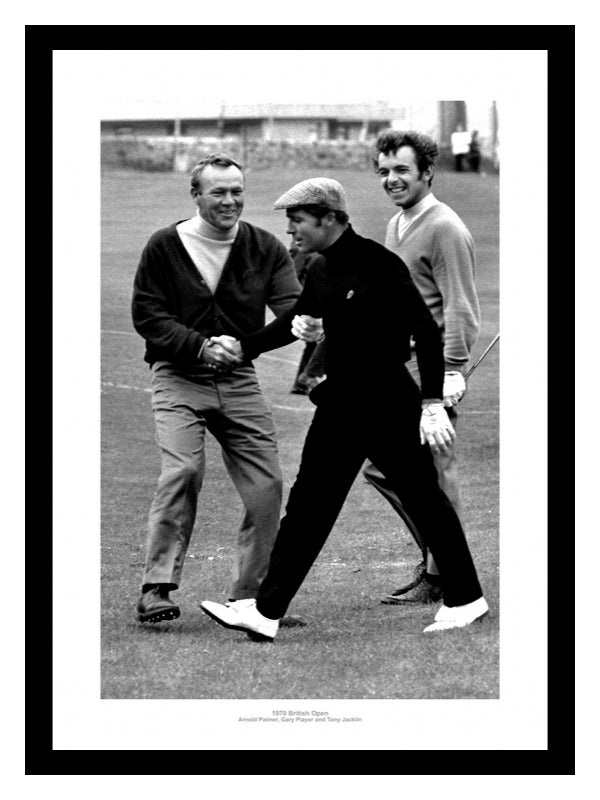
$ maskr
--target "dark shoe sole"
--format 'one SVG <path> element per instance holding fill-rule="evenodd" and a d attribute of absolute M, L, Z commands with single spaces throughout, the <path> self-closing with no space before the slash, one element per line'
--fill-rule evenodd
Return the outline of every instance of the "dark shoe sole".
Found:
<path fill-rule="evenodd" d="M 275 638 L 262 635 L 254 631 L 250 631 L 245 627 L 229 624 L 225 622 L 220 618 L 205 608 L 201 606 L 202 611 L 221 626 L 231 630 L 237 630 L 245 633 L 254 641 L 260 641 L 273 642 Z"/>
<path fill-rule="evenodd" d="M 139 613 L 138 620 L 143 623 L 154 623 L 176 619 L 180 617 L 180 610 L 176 607 L 160 610 L 153 612 Z"/>
<path fill-rule="evenodd" d="M 258 643 L 273 643 L 274 639 L 255 632 L 244 629 L 244 631 L 251 640 Z"/>

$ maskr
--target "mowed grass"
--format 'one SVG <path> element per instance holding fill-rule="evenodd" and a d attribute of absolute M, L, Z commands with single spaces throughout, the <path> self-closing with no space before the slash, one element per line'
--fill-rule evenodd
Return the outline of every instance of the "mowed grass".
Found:
<path fill-rule="evenodd" d="M 382 498 L 359 475 L 325 547 L 289 609 L 307 620 L 307 627 L 283 628 L 273 644 L 256 644 L 242 634 L 221 629 L 198 609 L 200 600 L 227 598 L 242 506 L 222 463 L 218 445 L 209 437 L 206 477 L 180 591 L 173 594 L 183 610 L 179 620 L 154 626 L 140 626 L 135 615 L 144 559 L 147 516 L 159 472 L 142 339 L 132 329 L 129 310 L 133 277 L 143 245 L 154 230 L 193 213 L 185 175 L 106 172 L 102 181 L 102 692 L 103 698 L 241 698 L 355 698 L 497 698 L 499 693 L 498 498 L 498 379 L 499 347 L 494 348 L 472 378 L 459 421 L 460 457 L 466 531 L 492 613 L 481 623 L 464 630 L 425 636 L 421 629 L 433 619 L 434 608 L 385 606 L 378 599 L 404 581 L 418 559 L 417 547 Z M 474 234 L 478 256 L 478 285 L 482 311 L 482 329 L 475 351 L 475 358 L 498 331 L 498 177 L 438 172 L 434 185 L 436 195 L 456 209 Z M 309 400 L 289 393 L 303 344 L 297 343 L 259 358 L 256 364 L 263 389 L 274 411 L 287 496 L 299 462 L 302 444 L 313 410 Z M 386 223 L 394 211 L 372 173 L 321 171 L 342 181 L 348 194 L 353 224 L 359 233 L 382 241 Z M 244 218 L 275 233 L 287 244 L 284 213 L 272 211 L 272 202 L 295 182 L 311 176 L 305 172 L 283 169 L 279 172 L 249 172 Z M 357 364 L 357 380 L 370 380 L 367 368 Z"/>

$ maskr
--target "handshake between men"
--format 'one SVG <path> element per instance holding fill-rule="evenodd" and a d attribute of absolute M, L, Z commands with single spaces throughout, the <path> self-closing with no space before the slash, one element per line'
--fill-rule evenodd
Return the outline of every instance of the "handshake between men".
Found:
<path fill-rule="evenodd" d="M 465 382 L 459 372 L 448 372 L 445 377 L 443 393 L 444 397 L 443 402 L 424 402 L 420 423 L 420 434 L 421 444 L 428 444 L 434 452 L 446 452 L 455 440 L 455 432 L 444 407 L 453 405 L 461 399 L 465 389 Z M 211 368 L 219 372 L 226 372 L 243 363 L 244 355 L 239 341 L 230 335 L 212 336 L 203 349 L 201 359 Z M 324 335 L 322 320 L 306 315 L 296 315 L 293 319 L 291 329 L 295 337 L 306 342 L 315 342 L 321 340 Z"/>
<path fill-rule="evenodd" d="M 243 363 L 244 355 L 240 343 L 236 338 L 228 335 L 212 336 L 202 350 L 201 361 L 214 371 L 225 372 Z M 306 342 L 314 342 L 320 340 L 324 336 L 322 320 L 306 315 L 298 315 L 293 318 L 291 329 L 295 337 Z"/>

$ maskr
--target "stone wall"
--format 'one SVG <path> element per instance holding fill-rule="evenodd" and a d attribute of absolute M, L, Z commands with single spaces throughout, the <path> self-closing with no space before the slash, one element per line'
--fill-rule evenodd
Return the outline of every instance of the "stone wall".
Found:
<path fill-rule="evenodd" d="M 205 155 L 219 151 L 225 152 L 240 162 L 248 169 L 292 168 L 297 167 L 311 169 L 322 168 L 367 170 L 371 168 L 372 143 L 351 141 L 321 141 L 313 143 L 285 141 L 242 140 L 238 137 L 229 139 L 211 139 L 187 137 L 176 140 L 172 137 L 128 136 L 104 136 L 101 143 L 102 166 L 106 168 L 189 172 L 195 163 Z"/>
<path fill-rule="evenodd" d="M 246 169 L 263 170 L 274 168 L 305 168 L 311 171 L 322 169 L 371 170 L 374 152 L 373 141 L 323 140 L 312 143 L 288 141 L 244 140 L 239 137 L 224 138 L 170 137 L 122 135 L 118 136 L 103 136 L 101 142 L 101 160 L 103 168 L 150 171 L 175 171 L 187 173 L 200 158 L 213 152 L 224 152 L 241 162 Z M 453 169 L 454 162 L 448 148 L 440 147 L 440 155 L 436 165 L 440 169 Z M 497 171 L 497 165 L 484 156 L 482 160 L 482 170 Z"/>

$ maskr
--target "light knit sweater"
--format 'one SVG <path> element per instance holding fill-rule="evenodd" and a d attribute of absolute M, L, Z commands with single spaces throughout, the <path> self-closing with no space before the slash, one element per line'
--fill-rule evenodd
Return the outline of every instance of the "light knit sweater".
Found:
<path fill-rule="evenodd" d="M 415 218 L 399 240 L 398 233 L 398 224 L 403 212 L 394 215 L 388 224 L 385 245 L 403 260 L 436 322 L 442 331 L 444 339 L 444 358 L 446 371 L 465 371 L 471 350 L 476 340 L 479 329 L 480 311 L 475 284 L 475 249 L 472 236 L 458 215 L 444 203 L 436 202 Z"/>

